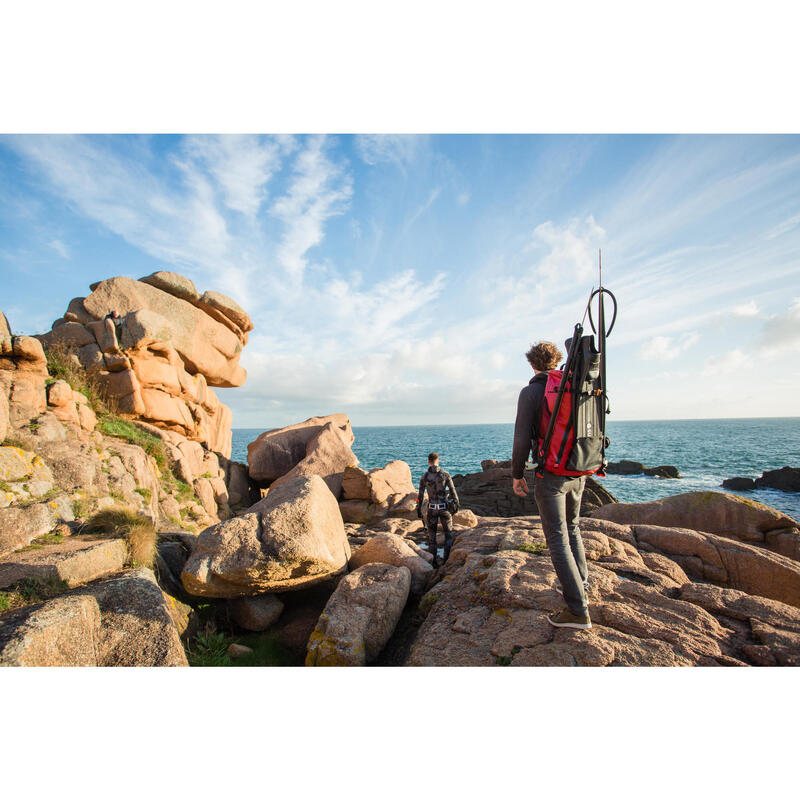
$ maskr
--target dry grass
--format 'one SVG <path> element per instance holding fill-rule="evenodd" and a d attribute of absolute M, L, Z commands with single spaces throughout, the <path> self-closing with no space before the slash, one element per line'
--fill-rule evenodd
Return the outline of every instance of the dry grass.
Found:
<path fill-rule="evenodd" d="M 128 565 L 152 568 L 155 558 L 157 542 L 157 533 L 150 519 L 122 506 L 102 510 L 90 517 L 81 529 L 81 533 L 98 534 L 125 538 L 128 553 Z"/>
<path fill-rule="evenodd" d="M 84 394 L 92 408 L 98 416 L 116 414 L 116 404 L 106 391 L 96 372 L 89 370 L 85 370 L 78 360 L 75 351 L 63 343 L 54 343 L 44 348 L 47 360 L 48 372 L 51 378 L 65 380 L 74 390 Z"/>

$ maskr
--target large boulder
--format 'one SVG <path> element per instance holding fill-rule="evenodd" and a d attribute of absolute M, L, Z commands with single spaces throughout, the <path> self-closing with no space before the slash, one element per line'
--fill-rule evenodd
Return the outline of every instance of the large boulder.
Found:
<path fill-rule="evenodd" d="M 294 478 L 271 490 L 266 497 L 243 514 L 210 527 L 201 533 L 181 575 L 186 590 L 193 595 L 228 598 L 286 591 L 309 586 L 345 571 L 351 554 L 337 502 L 322 478 L 314 476 Z"/>
<path fill-rule="evenodd" d="M 318 431 L 308 442 L 305 457 L 286 474 L 273 482 L 270 487 L 271 490 L 280 485 L 297 477 L 305 477 L 316 475 L 322 477 L 335 497 L 339 497 L 342 487 L 342 476 L 347 467 L 358 462 L 357 458 L 343 437 L 340 428 L 329 422 Z"/>
<path fill-rule="evenodd" d="M 411 575 L 411 592 L 418 595 L 424 590 L 433 571 L 431 564 L 425 559 L 421 557 L 411 544 L 396 534 L 387 532 L 378 534 L 371 538 L 354 553 L 350 560 L 350 569 L 356 569 L 366 564 L 373 563 L 381 563 L 407 567 Z"/>
<path fill-rule="evenodd" d="M 326 416 L 309 418 L 304 422 L 278 429 L 273 429 L 260 434 L 257 439 L 248 445 L 247 463 L 250 477 L 254 480 L 267 485 L 285 475 L 309 455 L 308 450 L 309 443 L 330 423 L 339 433 L 341 438 L 348 447 L 353 443 L 354 439 L 350 422 L 346 414 L 335 414 Z M 353 464 L 357 463 L 357 459 L 353 456 Z"/>
<path fill-rule="evenodd" d="M 64 495 L 59 495 L 49 500 L 25 506 L 12 506 L 0 509 L 0 558 L 31 543 L 32 540 L 49 532 L 60 522 L 70 522 L 75 519 L 71 501 Z"/>
<path fill-rule="evenodd" d="M 166 598 L 150 570 L 140 568 L 121 573 L 108 579 L 73 590 L 65 595 L 0 616 L 0 665 L 37 666 L 187 666 L 186 656 Z"/>
<path fill-rule="evenodd" d="M 360 666 L 375 661 L 391 637 L 403 611 L 409 595 L 411 576 L 407 567 L 373 563 L 363 566 L 343 578 L 330 598 L 308 642 L 306 666 Z"/>
<path fill-rule="evenodd" d="M 602 506 L 591 513 L 591 517 L 625 524 L 648 525 L 685 528 L 712 533 L 747 542 L 764 543 L 768 532 L 775 530 L 795 527 L 797 523 L 785 514 L 760 503 L 730 494 L 706 491 L 676 495 L 654 501 L 639 503 L 615 503 Z"/>

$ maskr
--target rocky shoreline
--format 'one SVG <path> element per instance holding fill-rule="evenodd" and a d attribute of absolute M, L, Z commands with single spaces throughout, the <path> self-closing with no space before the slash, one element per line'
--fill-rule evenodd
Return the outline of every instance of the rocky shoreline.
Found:
<path fill-rule="evenodd" d="M 74 299 L 49 333 L 35 337 L 14 335 L 0 314 L 0 665 L 135 666 L 298 664 L 317 665 L 800 665 L 800 530 L 796 521 L 762 504 L 720 492 L 689 492 L 651 503 L 618 503 L 598 482 L 588 479 L 582 508 L 584 537 L 590 572 L 591 631 L 554 631 L 544 617 L 561 603 L 535 503 L 511 492 L 510 462 L 484 461 L 480 473 L 453 476 L 463 508 L 455 517 L 455 542 L 447 565 L 433 569 L 408 464 L 398 460 L 368 471 L 358 465 L 350 419 L 340 412 L 261 433 L 248 447 L 247 465 L 230 461 L 231 415 L 211 387 L 242 385 L 246 376 L 238 361 L 254 323 L 232 300 L 215 292 L 200 293 L 187 278 L 160 271 L 139 281 L 119 277 L 95 283 L 86 297 Z M 621 462 L 620 473 L 679 477 L 676 469 Z"/>

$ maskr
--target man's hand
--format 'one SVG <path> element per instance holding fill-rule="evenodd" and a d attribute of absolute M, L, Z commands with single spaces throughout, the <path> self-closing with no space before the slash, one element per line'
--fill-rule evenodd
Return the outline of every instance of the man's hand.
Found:
<path fill-rule="evenodd" d="M 525 478 L 513 478 L 513 490 L 515 494 L 521 497 L 525 497 L 529 494 L 529 490 Z"/>

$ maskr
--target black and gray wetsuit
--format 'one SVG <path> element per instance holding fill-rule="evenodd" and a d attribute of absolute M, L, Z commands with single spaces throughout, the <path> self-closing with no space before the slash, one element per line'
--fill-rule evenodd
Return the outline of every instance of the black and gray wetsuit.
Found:
<path fill-rule="evenodd" d="M 418 502 L 421 508 L 426 490 L 428 495 L 428 511 L 426 523 L 428 531 L 428 540 L 429 550 L 438 562 L 436 542 L 437 529 L 440 521 L 445 537 L 443 561 L 447 561 L 453 541 L 452 530 L 452 515 L 447 509 L 448 500 L 458 501 L 458 496 L 449 473 L 443 470 L 438 466 L 431 466 L 420 480 Z"/>

